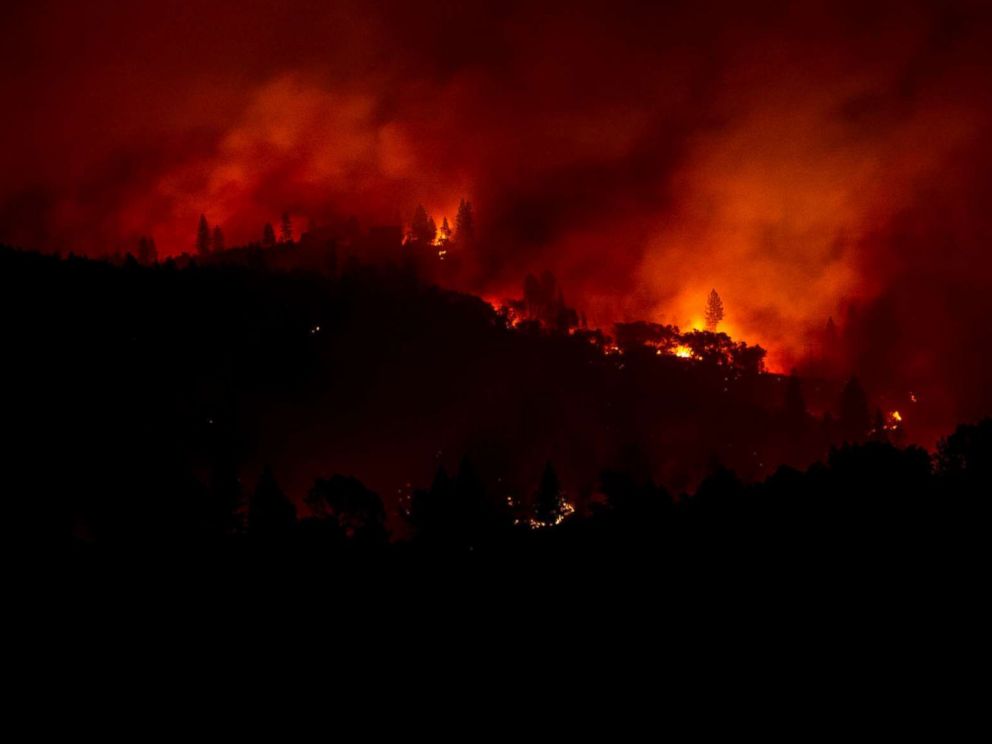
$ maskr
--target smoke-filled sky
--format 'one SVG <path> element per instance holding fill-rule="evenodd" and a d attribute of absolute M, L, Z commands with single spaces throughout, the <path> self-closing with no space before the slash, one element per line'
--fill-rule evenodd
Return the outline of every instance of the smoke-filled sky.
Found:
<path fill-rule="evenodd" d="M 366 224 L 405 222 L 420 201 L 440 220 L 465 196 L 473 201 L 486 242 L 478 258 L 484 293 L 507 293 L 527 271 L 553 269 L 570 300 L 598 324 L 642 317 L 687 326 L 700 322 L 709 288 L 718 288 L 727 309 L 725 331 L 768 347 L 773 366 L 787 369 L 822 342 L 821 328 L 832 315 L 842 332 L 841 364 L 894 395 L 913 389 L 940 400 L 941 415 L 951 420 L 992 413 L 990 338 L 992 148 L 989 144 L 992 14 L 983 2 L 583 2 L 226 1 L 83 2 L 7 2 L 0 14 L 0 92 L 6 105 L 0 124 L 0 240 L 30 247 L 97 254 L 126 249 L 151 234 L 165 255 L 190 251 L 199 214 L 224 227 L 229 245 L 257 239 L 264 224 L 288 209 L 301 225 L 354 214 Z"/>

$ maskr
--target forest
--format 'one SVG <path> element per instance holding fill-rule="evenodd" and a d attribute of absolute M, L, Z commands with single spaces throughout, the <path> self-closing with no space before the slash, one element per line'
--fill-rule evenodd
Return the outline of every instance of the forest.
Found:
<path fill-rule="evenodd" d="M 871 397 L 857 381 L 802 380 L 764 371 L 761 350 L 712 331 L 689 331 L 652 323 L 622 323 L 608 333 L 584 327 L 549 274 L 526 279 L 519 298 L 502 307 L 436 286 L 412 263 L 376 264 L 301 241 L 178 260 L 95 260 L 0 249 L 0 292 L 8 392 L 3 421 L 8 450 L 5 494 L 11 538 L 67 556 L 267 556 L 304 563 L 340 560 L 407 565 L 409 560 L 470 554 L 477 560 L 584 559 L 633 554 L 656 566 L 703 557 L 790 555 L 816 561 L 850 560 L 856 555 L 942 556 L 981 545 L 992 484 L 992 421 L 964 424 L 943 439 L 934 453 L 902 444 L 899 426 L 872 412 Z M 805 395 L 834 396 L 833 410 L 817 416 L 808 410 Z"/>

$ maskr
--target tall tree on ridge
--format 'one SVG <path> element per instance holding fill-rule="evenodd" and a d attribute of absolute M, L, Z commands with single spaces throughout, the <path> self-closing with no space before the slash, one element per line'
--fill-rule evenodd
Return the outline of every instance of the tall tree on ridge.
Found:
<path fill-rule="evenodd" d="M 441 226 L 438 231 L 438 241 L 445 244 L 451 240 L 452 235 L 452 231 L 446 217 L 444 217 Z"/>
<path fill-rule="evenodd" d="M 219 252 L 224 250 L 225 244 L 223 232 L 220 226 L 216 226 L 213 231 L 212 236 L 211 248 L 213 252 Z"/>
<path fill-rule="evenodd" d="M 463 199 L 460 202 L 456 218 L 456 229 L 455 238 L 458 243 L 464 245 L 470 245 L 474 240 L 475 236 L 474 217 L 471 203 Z"/>
<path fill-rule="evenodd" d="M 266 223 L 263 229 L 262 246 L 268 248 L 274 247 L 276 244 L 276 235 L 273 227 L 271 223 Z"/>
<path fill-rule="evenodd" d="M 432 220 L 428 215 L 423 205 L 418 205 L 414 213 L 411 223 L 411 238 L 418 243 L 428 243 L 432 242 L 436 233 L 436 225 L 432 233 Z"/>
<path fill-rule="evenodd" d="M 708 298 L 705 316 L 706 327 L 708 331 L 716 332 L 719 324 L 724 318 L 724 307 L 721 299 L 715 289 L 712 289 Z"/>
<path fill-rule="evenodd" d="M 211 232 L 209 224 L 205 216 L 201 214 L 198 226 L 196 245 L 196 251 L 201 256 L 209 254 L 211 246 Z"/>
<path fill-rule="evenodd" d="M 288 212 L 284 212 L 281 219 L 280 234 L 280 241 L 284 243 L 292 243 L 294 238 L 292 220 L 290 215 Z"/>

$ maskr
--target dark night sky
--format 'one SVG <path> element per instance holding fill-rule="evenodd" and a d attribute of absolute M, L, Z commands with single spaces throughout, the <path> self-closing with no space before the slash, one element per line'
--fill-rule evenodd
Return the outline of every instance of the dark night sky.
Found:
<path fill-rule="evenodd" d="M 355 213 L 368 222 L 400 222 L 422 201 L 435 215 L 452 217 L 459 197 L 471 197 L 490 242 L 479 259 L 485 294 L 506 294 L 527 270 L 554 269 L 571 300 L 599 324 L 641 316 L 688 326 L 699 322 L 708 289 L 717 287 L 728 309 L 727 331 L 768 347 L 773 368 L 787 369 L 800 358 L 831 314 L 842 328 L 844 364 L 896 399 L 913 389 L 930 401 L 941 424 L 992 412 L 990 334 L 992 151 L 988 138 L 992 63 L 990 13 L 981 2 L 776 2 L 568 3 L 358 2 L 7 2 L 0 14 L 1 93 L 6 104 L 0 127 L 0 240 L 37 248 L 101 254 L 125 248 L 150 233 L 166 255 L 189 250 L 199 213 L 225 228 L 229 244 L 256 239 L 263 224 L 289 209 L 300 223 Z"/>

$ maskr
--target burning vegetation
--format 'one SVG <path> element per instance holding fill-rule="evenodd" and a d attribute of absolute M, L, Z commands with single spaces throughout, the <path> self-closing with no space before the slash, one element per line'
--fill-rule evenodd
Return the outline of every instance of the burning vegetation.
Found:
<path fill-rule="evenodd" d="M 989 427 L 965 427 L 939 449 L 939 469 L 921 449 L 902 449 L 907 405 L 918 406 L 920 395 L 906 392 L 898 407 L 870 396 L 855 378 L 843 385 L 766 373 L 761 350 L 717 333 L 646 322 L 617 324 L 614 339 L 584 327 L 551 274 L 528 278 L 521 300 L 494 308 L 480 299 L 420 283 L 403 268 L 329 263 L 325 254 L 307 253 L 303 240 L 272 249 L 232 249 L 180 267 L 174 260 L 142 267 L 130 259 L 117 265 L 1 250 L 5 330 L 13 351 L 15 388 L 32 393 L 15 398 L 5 424 L 14 437 L 13 492 L 58 494 L 44 528 L 64 531 L 60 539 L 114 545 L 199 540 L 248 540 L 250 545 L 293 544 L 339 550 L 386 551 L 390 541 L 453 551 L 571 539 L 588 546 L 589 530 L 651 542 L 647 532 L 752 519 L 756 530 L 772 519 L 791 519 L 797 507 L 841 530 L 851 521 L 842 509 L 822 511 L 824 488 L 849 497 L 864 490 L 872 520 L 886 515 L 888 488 L 911 495 L 920 510 L 931 488 L 967 495 L 977 479 L 976 448 L 987 447 Z M 56 378 L 80 353 L 100 350 L 69 386 Z M 324 268 L 300 273 L 292 257 Z M 112 311 L 123 304 L 134 311 L 125 317 Z M 780 507 L 796 493 L 800 506 Z M 50 458 L 66 466 L 45 469 Z"/>
<path fill-rule="evenodd" d="M 741 372 L 758 373 L 764 371 L 765 350 L 758 346 L 750 346 L 744 342 L 736 342 L 726 334 L 710 330 L 694 330 L 683 333 L 677 326 L 641 321 L 614 325 L 614 337 L 607 336 L 597 329 L 589 329 L 582 315 L 566 303 L 563 291 L 551 272 L 547 271 L 538 276 L 530 274 L 524 279 L 522 299 L 489 302 L 510 328 L 535 332 L 565 333 L 582 337 L 607 356 L 650 354 L 732 368 Z M 714 329 L 723 317 L 723 307 L 715 290 L 710 295 L 708 312 Z M 718 304 L 718 313 L 714 308 L 714 297 Z"/>
<path fill-rule="evenodd" d="M 642 322 L 616 324 L 616 344 L 622 354 L 635 354 L 653 351 L 656 355 L 701 362 L 749 373 L 759 373 L 763 371 L 766 351 L 759 346 L 750 346 L 744 342 L 735 342 L 726 334 L 708 330 L 704 331 L 696 330 L 682 333 L 677 326 Z"/>

